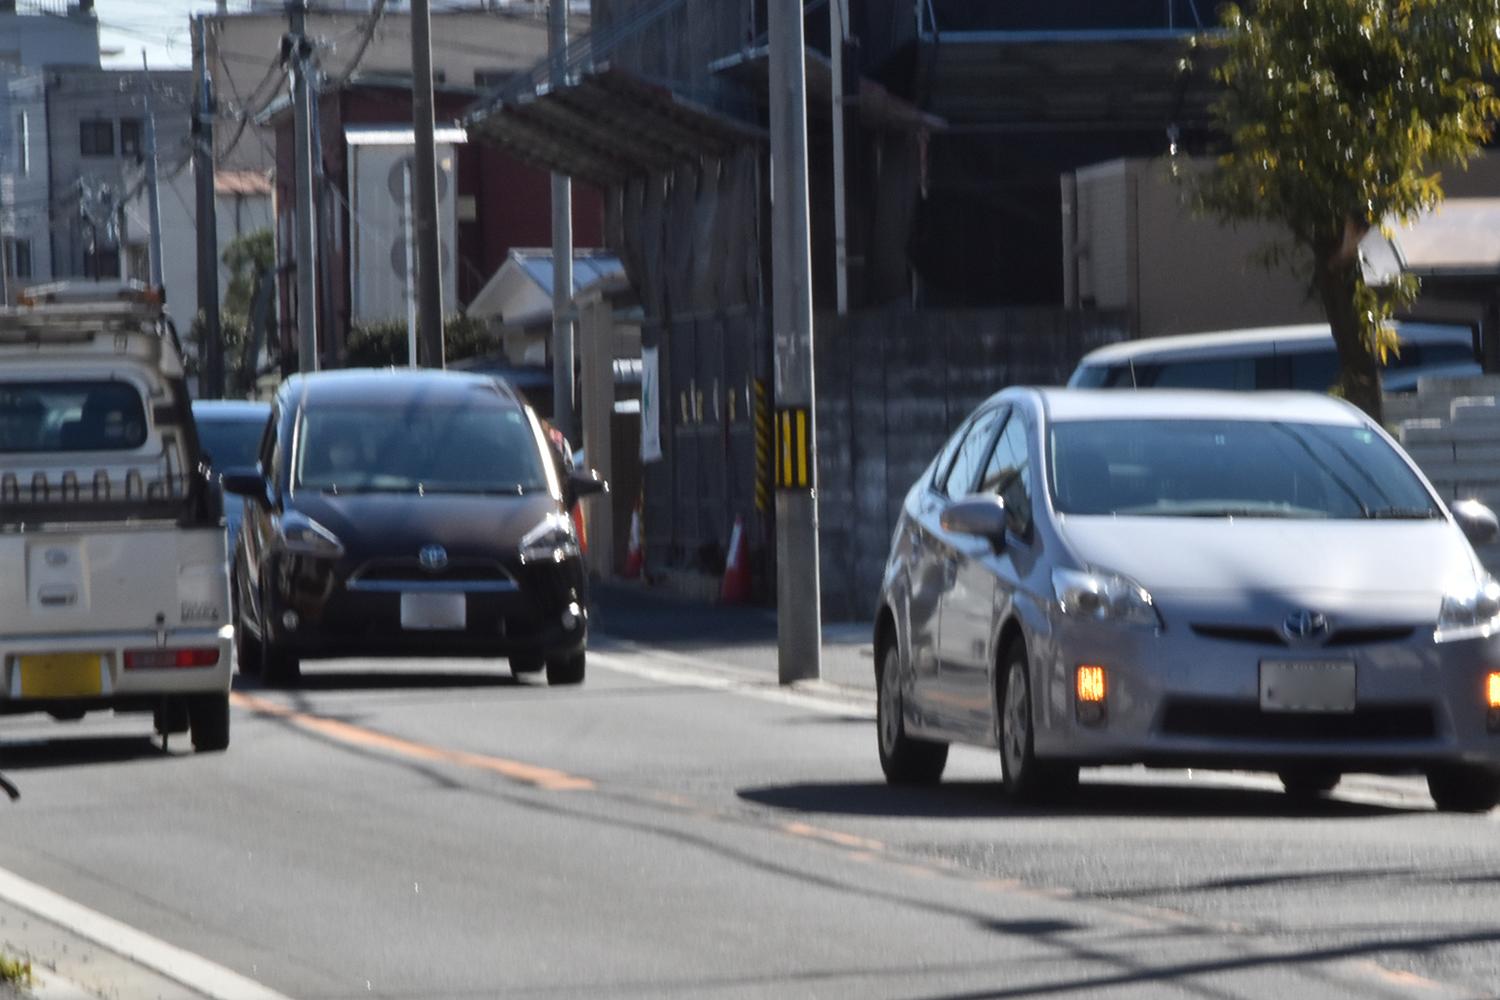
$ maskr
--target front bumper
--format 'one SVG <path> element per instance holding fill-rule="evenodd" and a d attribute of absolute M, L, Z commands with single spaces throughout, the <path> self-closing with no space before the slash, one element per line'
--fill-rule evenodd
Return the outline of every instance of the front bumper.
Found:
<path fill-rule="evenodd" d="M 1500 636 L 1436 644 L 1429 629 L 1417 628 L 1404 640 L 1337 648 L 1298 649 L 1236 640 L 1206 638 L 1182 627 L 1155 633 L 1084 624 L 1055 623 L 1052 633 L 1039 642 L 1036 747 L 1038 755 L 1089 764 L 1138 763 L 1178 766 L 1274 768 L 1305 762 L 1390 772 L 1455 762 L 1500 766 L 1500 732 L 1493 727 L 1485 695 L 1486 674 L 1500 668 Z M 1356 670 L 1356 699 L 1353 713 L 1310 713 L 1261 710 L 1260 675 L 1262 660 L 1352 660 Z M 1081 664 L 1104 665 L 1109 680 L 1103 720 L 1092 722 L 1082 720 L 1075 699 L 1075 670 Z"/>
<path fill-rule="evenodd" d="M 163 646 L 154 632 L 79 634 L 44 636 L 0 636 L 0 715 L 67 708 L 102 709 L 140 709 L 154 707 L 164 697 L 228 693 L 232 678 L 232 627 L 226 626 L 216 629 L 180 629 L 167 632 Z M 71 691 L 47 684 L 45 694 L 29 694 L 23 681 L 23 659 L 54 657 L 98 657 L 98 680 Z M 218 650 L 218 661 L 210 666 L 155 669 L 125 669 L 126 650 L 208 649 Z"/>

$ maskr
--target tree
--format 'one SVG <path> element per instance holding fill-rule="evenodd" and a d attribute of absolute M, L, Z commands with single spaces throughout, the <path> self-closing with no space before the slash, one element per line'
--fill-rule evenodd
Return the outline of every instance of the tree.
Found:
<path fill-rule="evenodd" d="M 1214 75 L 1224 90 L 1213 111 L 1229 147 L 1198 188 L 1202 206 L 1226 221 L 1254 220 L 1275 223 L 1286 230 L 1291 245 L 1271 248 L 1268 260 L 1288 260 L 1305 273 L 1330 322 L 1340 359 L 1341 394 L 1377 420 L 1382 416 L 1378 366 L 1398 345 L 1388 322 L 1396 309 L 1416 296 L 1416 282 L 1407 278 L 1383 289 L 1365 282 L 1358 257 L 1361 239 L 1390 220 L 1407 221 L 1441 201 L 1440 168 L 1465 164 L 1489 138 L 1499 104 L 1485 74 L 1500 62 L 1500 0 L 1257 0 L 1251 13 L 1229 4 L 1223 12 L 1224 33 L 1209 43 L 1223 55 Z"/>

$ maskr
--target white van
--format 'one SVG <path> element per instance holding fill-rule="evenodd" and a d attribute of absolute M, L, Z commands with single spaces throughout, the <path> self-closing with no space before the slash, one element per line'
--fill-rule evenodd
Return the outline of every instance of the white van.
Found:
<path fill-rule="evenodd" d="M 1161 337 L 1123 342 L 1097 349 L 1084 357 L 1066 384 L 1076 388 L 1191 388 L 1241 390 L 1298 390 L 1326 392 L 1336 383 L 1340 366 L 1329 326 L 1315 324 Z M 1382 370 L 1382 385 L 1387 392 L 1415 392 L 1418 377 L 1475 375 L 1481 373 L 1473 332 L 1465 326 L 1412 323 L 1396 323 L 1402 349 Z"/>

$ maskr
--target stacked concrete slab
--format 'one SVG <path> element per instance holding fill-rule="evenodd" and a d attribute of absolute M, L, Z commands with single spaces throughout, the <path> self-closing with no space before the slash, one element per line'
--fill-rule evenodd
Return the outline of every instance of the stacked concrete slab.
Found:
<path fill-rule="evenodd" d="M 1385 397 L 1385 418 L 1388 426 L 1395 427 L 1400 441 L 1445 500 L 1474 499 L 1500 511 L 1500 376 L 1491 375 L 1460 378 L 1419 379 L 1417 393 Z M 1480 549 L 1480 556 L 1491 571 L 1500 572 L 1500 542 Z"/>

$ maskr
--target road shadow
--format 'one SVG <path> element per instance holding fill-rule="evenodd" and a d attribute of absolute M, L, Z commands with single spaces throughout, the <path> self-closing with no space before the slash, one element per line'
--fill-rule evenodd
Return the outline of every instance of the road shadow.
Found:
<path fill-rule="evenodd" d="M 1334 818 L 1389 816 L 1430 813 L 1431 809 L 1374 805 L 1331 798 L 1302 802 L 1280 792 L 1241 788 L 1099 782 L 1085 781 L 1075 792 L 1053 803 L 1023 804 L 1006 799 L 998 782 L 965 781 L 949 782 L 930 788 L 900 788 L 880 782 L 807 783 L 739 789 L 740 799 L 774 809 L 805 813 L 880 818 L 965 819 L 1051 817 L 1093 820 L 1100 817 L 1265 818 L 1319 817 Z"/>
<path fill-rule="evenodd" d="M 331 692 L 342 691 L 495 689 L 545 686 L 545 678 L 519 680 L 507 673 L 492 673 L 396 669 L 377 671 L 318 670 L 315 663 L 310 670 L 305 663 L 302 675 L 297 682 L 287 685 L 269 686 L 249 675 L 237 674 L 234 679 L 233 690 L 245 692 L 280 691 Z"/>
<path fill-rule="evenodd" d="M 141 760 L 161 760 L 174 758 L 176 754 L 165 749 L 150 735 L 129 736 L 97 736 L 31 740 L 13 743 L 0 743 L 0 771 L 22 771 L 126 763 Z M 191 747 L 184 735 L 173 740 L 182 739 L 182 745 Z"/>

